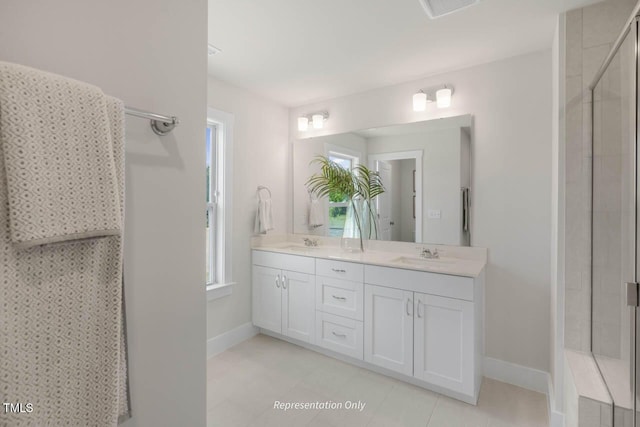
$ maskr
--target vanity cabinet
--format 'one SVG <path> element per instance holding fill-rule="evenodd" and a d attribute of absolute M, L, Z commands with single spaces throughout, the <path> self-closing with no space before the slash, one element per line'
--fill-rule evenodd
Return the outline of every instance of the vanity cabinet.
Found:
<path fill-rule="evenodd" d="M 365 288 L 365 361 L 448 389 L 463 393 L 473 393 L 474 374 L 473 323 L 473 303 L 456 299 L 367 284 Z"/>
<path fill-rule="evenodd" d="M 254 251 L 254 264 L 252 268 L 253 282 L 252 312 L 254 325 L 279 334 L 305 342 L 315 343 L 315 289 L 314 260 L 305 257 L 268 253 L 256 256 Z"/>
<path fill-rule="evenodd" d="M 253 324 L 278 336 L 291 338 L 296 342 L 313 344 L 312 349 L 345 355 L 364 366 L 470 403 L 476 404 L 482 376 L 482 319 L 484 271 L 474 278 L 369 264 L 253 250 Z"/>
<path fill-rule="evenodd" d="M 457 393 L 475 404 L 481 381 L 482 333 L 482 275 L 478 281 L 471 278 L 367 265 L 365 269 L 365 327 L 364 354 L 367 362 L 407 375 L 441 389 Z"/>

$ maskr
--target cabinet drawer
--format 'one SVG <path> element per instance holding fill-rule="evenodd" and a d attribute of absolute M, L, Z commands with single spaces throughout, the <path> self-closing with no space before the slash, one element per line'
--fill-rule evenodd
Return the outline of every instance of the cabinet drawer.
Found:
<path fill-rule="evenodd" d="M 363 283 L 343 280 L 321 276 L 317 276 L 316 281 L 316 309 L 324 312 L 349 318 L 361 321 L 363 320 Z"/>
<path fill-rule="evenodd" d="M 317 311 L 316 314 L 316 344 L 324 348 L 362 360 L 363 358 L 363 322 Z"/>
<path fill-rule="evenodd" d="M 316 259 L 316 275 L 358 282 L 363 282 L 364 276 L 364 266 L 361 264 L 332 260 Z"/>
<path fill-rule="evenodd" d="M 311 274 L 315 274 L 315 259 L 311 257 L 293 255 L 257 250 L 253 250 L 252 255 L 252 264 L 267 267 L 304 273 Z"/>

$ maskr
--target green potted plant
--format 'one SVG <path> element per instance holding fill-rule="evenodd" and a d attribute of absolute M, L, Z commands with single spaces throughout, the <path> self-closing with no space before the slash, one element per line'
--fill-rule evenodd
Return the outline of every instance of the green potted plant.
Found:
<path fill-rule="evenodd" d="M 320 172 L 311 176 L 306 183 L 309 192 L 319 198 L 328 197 L 333 198 L 342 196 L 350 205 L 357 229 L 360 242 L 360 250 L 364 251 L 363 237 L 366 231 L 367 238 L 377 237 L 377 223 L 373 205 L 374 199 L 385 191 L 378 172 L 372 171 L 364 165 L 358 164 L 352 170 L 346 169 L 324 156 L 318 156 L 311 162 L 320 165 Z"/>

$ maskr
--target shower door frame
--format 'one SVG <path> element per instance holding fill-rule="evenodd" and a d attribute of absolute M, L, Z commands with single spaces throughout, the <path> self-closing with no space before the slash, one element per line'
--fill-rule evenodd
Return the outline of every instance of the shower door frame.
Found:
<path fill-rule="evenodd" d="M 591 237 L 590 241 L 591 269 L 591 301 L 590 314 L 591 318 L 590 339 L 590 350 L 602 378 L 605 378 L 593 352 L 593 305 L 594 289 L 593 282 L 594 274 L 593 249 L 594 223 L 593 219 L 594 205 L 594 160 L 595 152 L 594 148 L 595 122 L 595 97 L 594 91 L 614 58 L 629 35 L 633 36 L 635 77 L 632 78 L 634 86 L 632 92 L 635 96 L 633 116 L 635 120 L 632 143 L 634 163 L 633 168 L 633 187 L 630 195 L 635 198 L 634 211 L 634 250 L 633 259 L 635 259 L 633 277 L 629 280 L 635 284 L 635 305 L 629 305 L 631 311 L 630 330 L 630 365 L 633 423 L 633 427 L 640 427 L 640 418 L 637 413 L 638 409 L 637 399 L 639 382 L 637 376 L 640 371 L 638 355 L 640 354 L 640 340 L 637 333 L 640 329 L 639 318 L 640 287 L 638 281 L 640 245 L 639 232 L 639 203 L 638 190 L 640 186 L 638 167 L 640 163 L 639 158 L 638 142 L 640 119 L 639 96 L 638 89 L 640 85 L 640 59 L 638 42 L 640 38 L 640 1 L 639 1 L 603 63 L 589 86 L 591 101 L 591 203 Z M 618 427 L 615 423 L 616 404 L 609 390 L 609 385 L 604 381 L 612 402 L 611 418 L 611 426 Z M 631 296 L 628 292 L 627 299 Z"/>

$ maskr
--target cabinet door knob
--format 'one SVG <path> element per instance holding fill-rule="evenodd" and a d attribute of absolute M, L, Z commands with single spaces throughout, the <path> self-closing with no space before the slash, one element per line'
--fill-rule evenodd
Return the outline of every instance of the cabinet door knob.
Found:
<path fill-rule="evenodd" d="M 276 276 L 275 283 L 277 288 L 280 288 L 279 280 L 279 276 L 280 275 Z"/>

